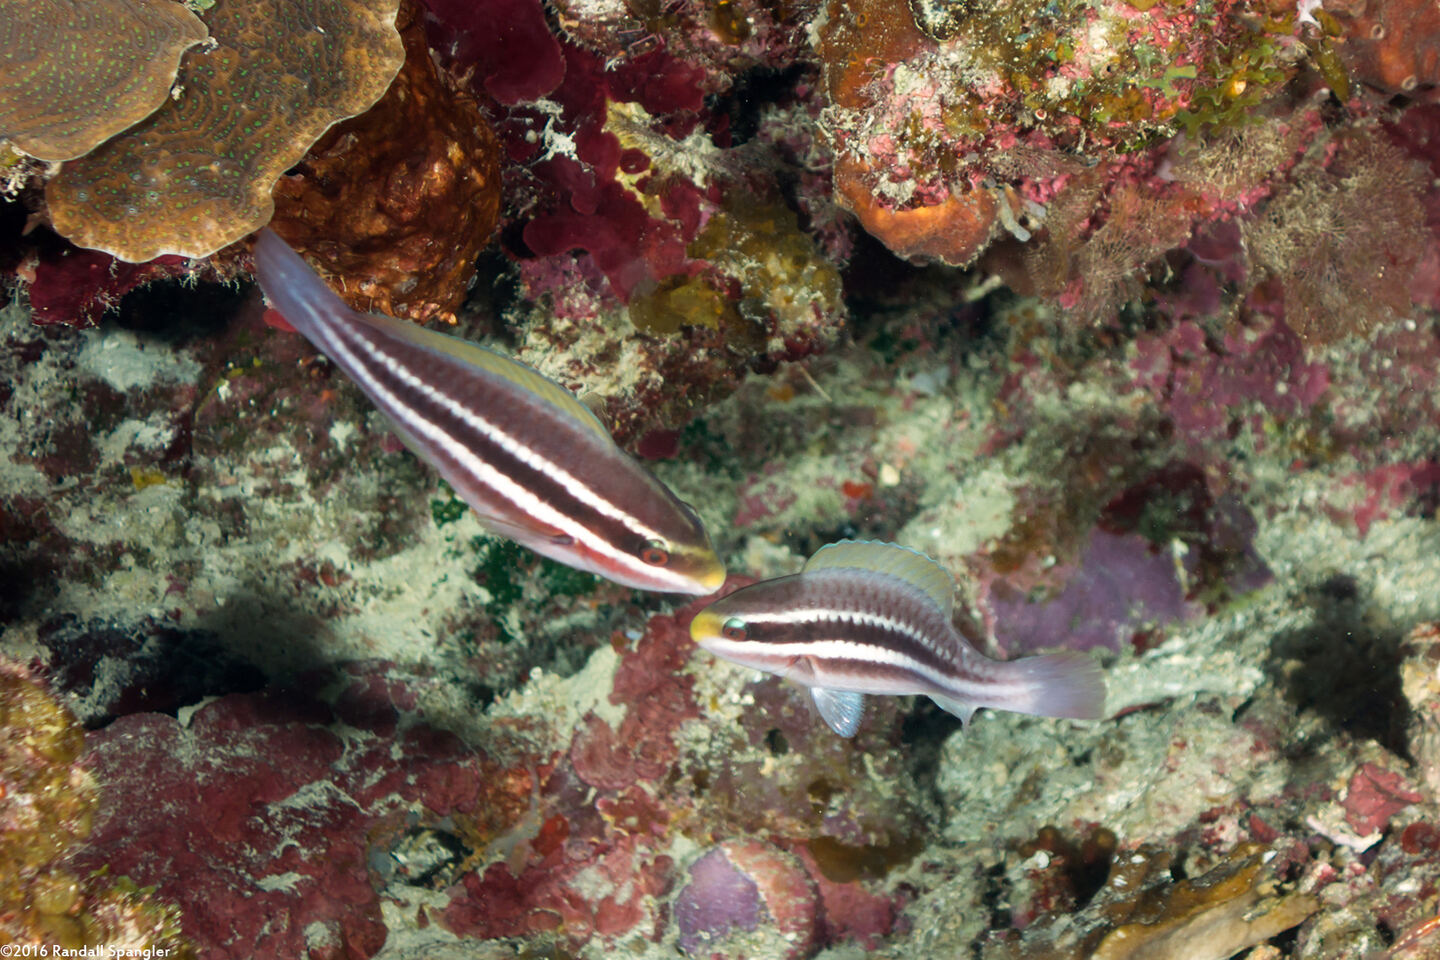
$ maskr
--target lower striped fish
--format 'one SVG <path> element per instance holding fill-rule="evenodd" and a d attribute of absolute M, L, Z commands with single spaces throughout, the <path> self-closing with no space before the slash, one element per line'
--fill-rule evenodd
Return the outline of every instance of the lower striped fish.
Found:
<path fill-rule="evenodd" d="M 917 551 L 890 543 L 842 541 L 820 549 L 798 574 L 765 581 L 738 590 L 701 610 L 691 622 L 692 637 L 709 652 L 742 665 L 778 675 L 809 687 L 822 718 L 842 737 L 854 736 L 861 720 L 864 694 L 925 695 L 966 723 L 979 706 L 1053 717 L 1098 718 L 1104 714 L 1105 687 L 1098 663 L 1075 651 L 999 662 L 973 649 L 951 623 L 955 583 L 944 567 Z"/>
<path fill-rule="evenodd" d="M 547 557 L 631 587 L 664 592 L 707 594 L 722 586 L 726 574 L 695 512 L 618 446 L 598 418 L 563 387 L 530 368 L 481 346 L 384 316 L 358 314 L 341 301 L 281 238 L 267 228 L 258 233 L 254 251 L 256 276 L 270 303 L 362 389 L 410 449 L 436 469 L 488 528 Z"/>

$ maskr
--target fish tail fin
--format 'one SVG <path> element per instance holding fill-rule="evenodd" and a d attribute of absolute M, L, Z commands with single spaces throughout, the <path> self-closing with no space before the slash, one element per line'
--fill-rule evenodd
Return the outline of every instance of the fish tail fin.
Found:
<path fill-rule="evenodd" d="M 1106 688 L 1102 668 L 1093 657 L 1075 650 L 1008 661 L 1004 665 L 1005 680 L 1022 688 L 1023 694 L 999 706 L 1012 711 L 1041 716 L 1080 719 L 1099 719 L 1105 715 Z"/>
<path fill-rule="evenodd" d="M 293 327 L 318 346 L 322 346 L 326 330 L 332 326 L 331 318 L 353 313 L 349 306 L 334 293 L 305 261 L 281 238 L 267 227 L 258 231 L 254 246 L 255 276 L 270 303 Z"/>

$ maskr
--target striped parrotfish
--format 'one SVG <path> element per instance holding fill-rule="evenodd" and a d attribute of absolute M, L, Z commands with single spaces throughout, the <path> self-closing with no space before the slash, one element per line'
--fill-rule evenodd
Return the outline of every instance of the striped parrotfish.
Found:
<path fill-rule="evenodd" d="M 696 513 L 618 446 L 600 420 L 570 392 L 533 369 L 476 344 L 381 315 L 363 315 L 349 308 L 280 237 L 267 228 L 259 231 L 254 250 L 256 276 L 267 298 L 285 319 L 344 371 L 388 419 L 402 441 L 441 475 L 491 531 L 525 545 L 541 555 L 631 587 L 664 592 L 707 594 L 724 584 L 725 571 Z"/>
<path fill-rule="evenodd" d="M 952 618 L 955 584 L 949 572 L 924 554 L 889 542 L 842 541 L 820 548 L 797 574 L 764 581 L 740 589 L 700 610 L 691 623 L 691 636 L 711 654 L 809 686 L 817 708 L 828 725 L 842 737 L 854 736 L 862 717 L 864 694 L 925 695 L 966 723 L 979 706 L 1053 717 L 1100 718 L 1104 712 L 1105 688 L 1099 665 L 1088 656 L 1073 651 L 999 662 L 980 653 L 953 627 Z"/>

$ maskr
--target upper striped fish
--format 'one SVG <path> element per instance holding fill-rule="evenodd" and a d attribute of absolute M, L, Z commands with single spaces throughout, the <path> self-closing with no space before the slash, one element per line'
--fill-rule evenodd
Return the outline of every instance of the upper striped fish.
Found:
<path fill-rule="evenodd" d="M 843 541 L 821 548 L 798 574 L 765 581 L 736 591 L 701 610 L 691 622 L 691 635 L 706 651 L 740 664 L 785 677 L 810 687 L 821 716 L 840 736 L 853 737 L 861 721 L 864 694 L 924 694 L 966 723 L 979 706 L 1054 717 L 1100 718 L 1104 711 L 1105 687 L 1098 663 L 1076 651 L 998 662 L 972 648 L 952 624 L 955 581 L 943 567 L 919 552 L 892 543 Z"/>
<path fill-rule="evenodd" d="M 722 585 L 726 574 L 696 513 L 618 446 L 598 418 L 563 387 L 526 366 L 475 344 L 384 316 L 359 314 L 343 303 L 281 238 L 267 228 L 259 231 L 254 250 L 256 276 L 270 303 L 362 389 L 410 449 L 435 468 L 489 529 L 558 561 L 638 589 L 691 594 L 711 593 Z"/>

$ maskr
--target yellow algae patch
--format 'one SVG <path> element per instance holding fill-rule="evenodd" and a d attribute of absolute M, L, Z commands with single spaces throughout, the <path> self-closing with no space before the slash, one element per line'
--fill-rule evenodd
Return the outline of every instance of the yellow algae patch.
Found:
<path fill-rule="evenodd" d="M 8 139 L 21 151 L 46 162 L 75 159 L 151 114 L 165 104 L 184 51 L 207 38 L 206 27 L 191 11 L 174 0 L 94 0 L 78 4 L 70 0 L 0 0 L 0 139 Z"/>
<path fill-rule="evenodd" d="M 120 956 L 120 948 L 180 960 L 195 960 L 195 951 L 183 938 L 179 909 L 123 877 L 113 877 L 106 871 L 76 873 L 69 859 L 89 837 L 101 797 L 94 777 L 80 761 L 85 744 L 84 728 L 24 665 L 0 657 L 0 824 L 0 941 L 14 945 L 14 956 L 56 956 L 60 946 L 72 951 L 71 956 Z"/>
<path fill-rule="evenodd" d="M 165 254 L 205 257 L 267 223 L 273 214 L 272 190 L 281 173 L 299 161 L 325 130 L 338 121 L 365 111 L 384 94 L 405 58 L 394 22 L 399 0 L 220 0 L 206 18 L 215 47 L 189 56 L 178 74 L 182 92 L 175 102 L 80 159 L 68 162 L 47 186 L 46 195 L 55 229 L 80 246 L 103 250 L 127 261 L 144 261 Z"/>
<path fill-rule="evenodd" d="M 132 482 L 136 490 L 142 490 L 148 487 L 165 484 L 168 480 L 163 472 L 153 467 L 147 467 L 131 466 L 129 470 Z"/>

